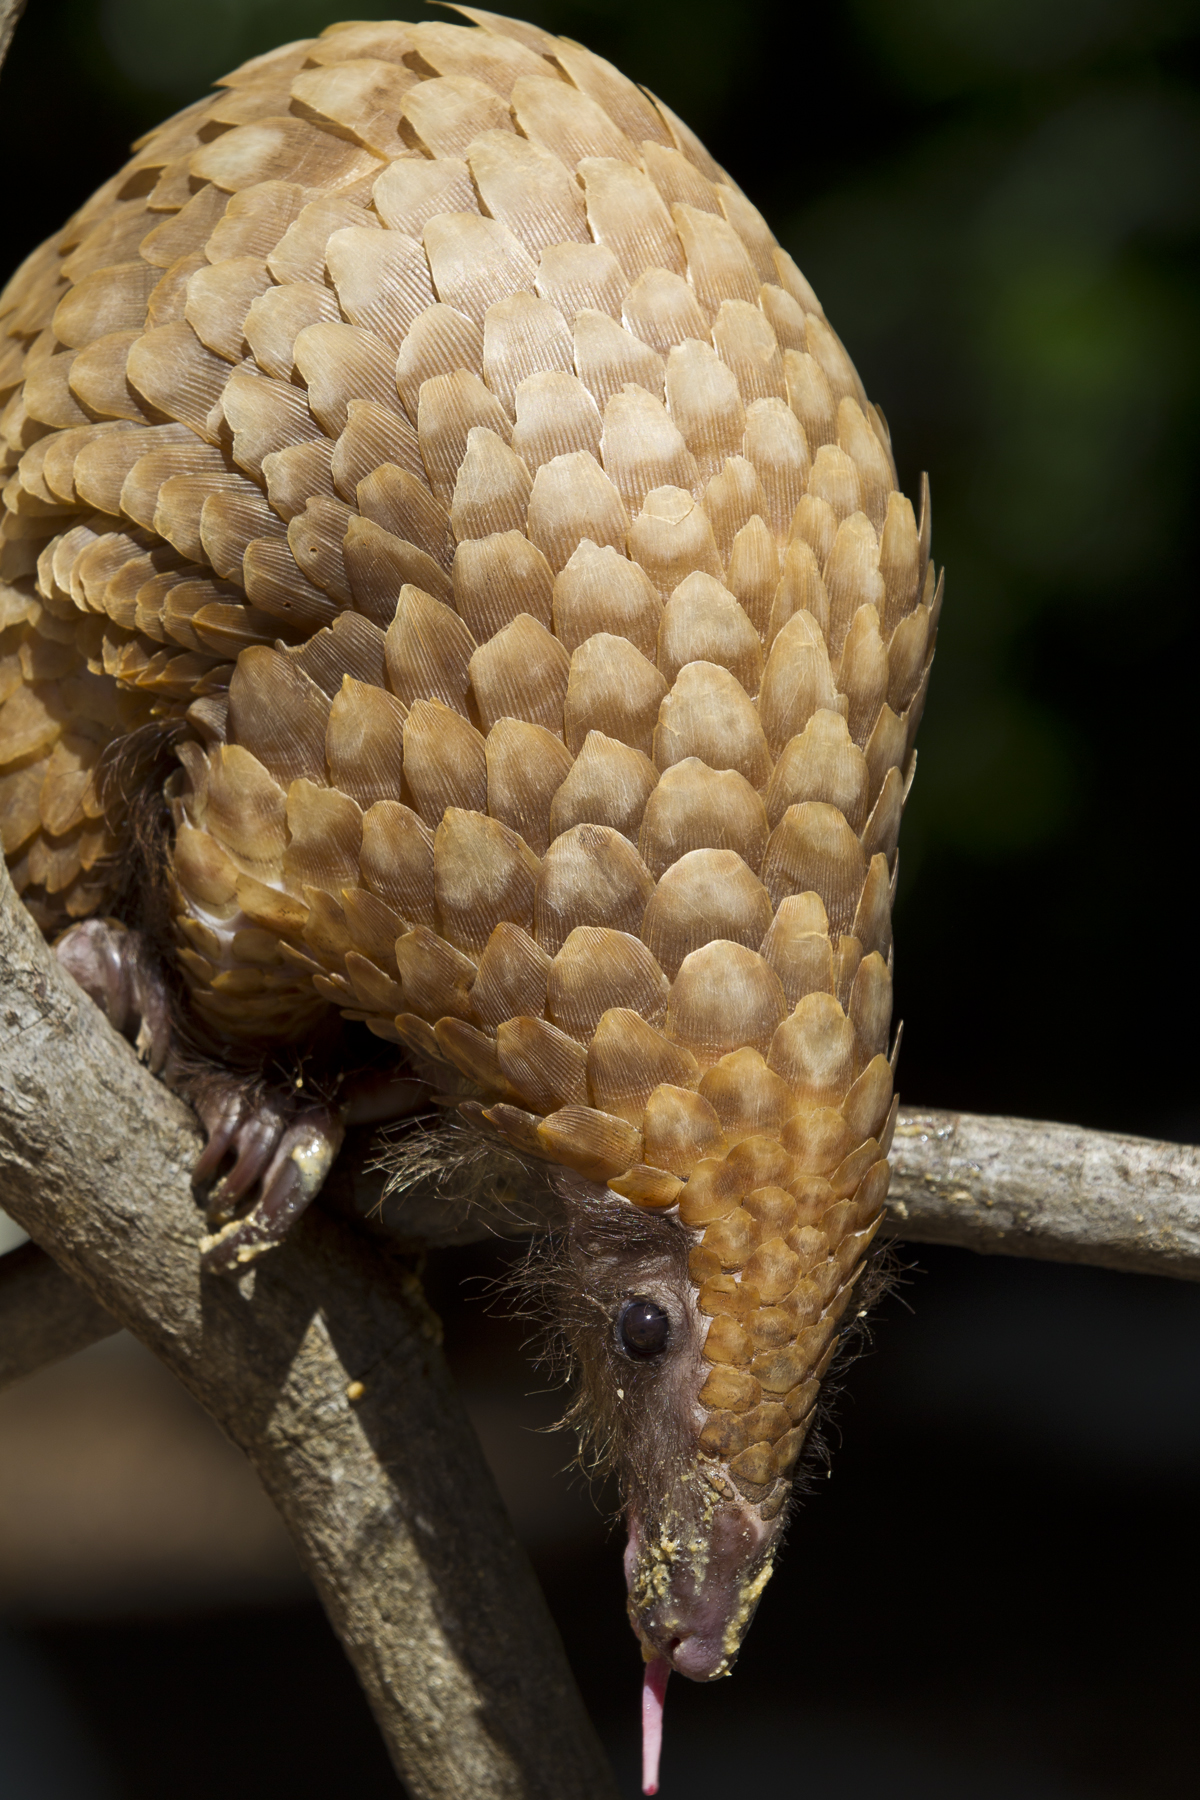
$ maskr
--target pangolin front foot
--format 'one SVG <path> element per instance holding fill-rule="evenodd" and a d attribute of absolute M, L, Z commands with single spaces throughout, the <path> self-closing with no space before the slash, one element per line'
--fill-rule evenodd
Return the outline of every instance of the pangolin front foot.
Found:
<path fill-rule="evenodd" d="M 53 946 L 59 961 L 104 1013 L 114 1028 L 132 1042 L 142 1060 L 157 1074 L 166 1074 L 172 1047 L 170 1009 L 165 987 L 140 934 L 111 919 L 90 918 L 69 928 Z"/>
<path fill-rule="evenodd" d="M 345 1131 L 344 1109 L 322 1103 L 288 1115 L 269 1097 L 258 1099 L 228 1090 L 197 1107 L 210 1138 L 194 1169 L 194 1182 L 204 1185 L 232 1150 L 235 1164 L 209 1195 L 208 1212 L 219 1219 L 257 1185 L 260 1192 L 248 1212 L 225 1222 L 201 1243 L 202 1267 L 217 1274 L 239 1268 L 278 1244 L 320 1191 L 341 1146 Z"/>
<path fill-rule="evenodd" d="M 230 1155 L 234 1162 L 208 1194 L 205 1210 L 218 1229 L 202 1241 L 202 1265 L 215 1273 L 237 1269 L 279 1243 L 320 1191 L 341 1146 L 347 1126 L 383 1123 L 414 1111 L 428 1090 L 413 1079 L 385 1072 L 365 1072 L 343 1082 L 338 1103 L 322 1102 L 299 1109 L 260 1086 L 230 1075 L 206 1078 L 192 1100 L 209 1139 L 193 1170 L 193 1183 L 202 1188 L 210 1184 Z M 258 1193 L 248 1210 L 235 1217 L 239 1205 L 257 1187 Z"/>

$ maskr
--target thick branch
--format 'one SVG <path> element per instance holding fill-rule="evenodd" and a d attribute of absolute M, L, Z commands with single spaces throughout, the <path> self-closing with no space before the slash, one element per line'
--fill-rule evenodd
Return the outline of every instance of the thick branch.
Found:
<path fill-rule="evenodd" d="M 13 1351 L 25 1371 L 111 1329 L 110 1314 L 155 1348 L 249 1455 L 290 1526 L 369 1693 L 400 1770 L 418 1795 L 612 1792 L 540 1598 L 510 1534 L 436 1344 L 436 1328 L 412 1275 L 349 1222 L 318 1213 L 238 1288 L 198 1276 L 199 1225 L 186 1174 L 196 1148 L 194 1121 L 142 1067 L 66 977 L 9 891 L 0 913 L 0 1174 L 6 1206 L 92 1299 L 67 1303 L 68 1288 L 32 1254 L 10 1257 L 0 1296 L 0 1327 L 39 1312 L 35 1281 L 57 1296 L 59 1327 L 43 1304 L 38 1338 Z M 893 1156 L 893 1235 L 998 1252 L 1200 1279 L 1200 1150 L 1048 1123 L 912 1110 L 901 1115 Z M 444 1243 L 513 1230 L 512 1213 L 469 1210 L 428 1193 L 389 1204 L 386 1221 L 395 1243 Z M 359 1380 L 366 1391 L 354 1404 L 345 1390 Z"/>
<path fill-rule="evenodd" d="M 408 1265 L 338 1218 L 313 1211 L 285 1245 L 234 1282 L 200 1276 L 198 1247 L 203 1229 L 187 1176 L 199 1144 L 192 1115 L 147 1072 L 60 968 L 0 872 L 0 1189 L 6 1209 L 101 1306 L 160 1355 L 248 1456 L 286 1522 L 362 1681 L 400 1773 L 414 1796 L 458 1800 L 462 1795 L 610 1800 L 615 1791 L 533 1575 L 515 1539 L 439 1348 L 439 1328 Z"/>

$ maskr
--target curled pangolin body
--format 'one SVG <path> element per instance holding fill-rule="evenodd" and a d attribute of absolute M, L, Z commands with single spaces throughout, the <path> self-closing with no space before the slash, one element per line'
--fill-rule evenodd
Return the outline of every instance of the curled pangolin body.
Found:
<path fill-rule="evenodd" d="M 462 8 L 475 25 L 348 24 L 254 61 L 138 144 L 133 160 L 17 272 L 0 301 L 0 400 L 6 457 L 0 532 L 0 814 L 14 880 L 47 931 L 105 908 L 112 835 L 95 783 L 104 747 L 155 719 L 179 721 L 172 892 L 178 957 L 199 1015 L 223 1037 L 275 1046 L 304 1037 L 338 1009 L 408 1055 L 487 1130 L 685 1231 L 686 1273 L 675 1299 L 694 1333 L 692 1488 L 635 1522 L 631 1588 L 647 1642 L 670 1639 L 677 1584 L 702 1586 L 715 1509 L 738 1521 L 747 1545 L 710 1674 L 733 1655 L 768 1568 L 772 1532 L 886 1194 L 893 1102 L 890 916 L 899 828 L 938 619 L 927 522 L 897 490 L 887 430 L 809 286 L 754 208 L 673 114 L 588 51 L 527 25 Z"/>

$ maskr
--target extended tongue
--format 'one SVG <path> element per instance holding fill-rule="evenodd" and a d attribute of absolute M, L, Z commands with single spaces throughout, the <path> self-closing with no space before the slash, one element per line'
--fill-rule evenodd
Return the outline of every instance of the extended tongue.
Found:
<path fill-rule="evenodd" d="M 645 1664 L 642 1703 L 643 1750 L 642 1771 L 642 1793 L 649 1796 L 657 1795 L 665 1694 L 671 1666 L 665 1658 L 655 1656 Z"/>

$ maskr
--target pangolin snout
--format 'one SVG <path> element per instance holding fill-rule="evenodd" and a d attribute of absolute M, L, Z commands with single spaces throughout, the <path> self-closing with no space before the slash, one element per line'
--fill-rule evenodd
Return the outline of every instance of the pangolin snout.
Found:
<path fill-rule="evenodd" d="M 664 1658 L 675 1671 L 693 1681 L 709 1682 L 729 1673 L 771 1571 L 773 1554 L 782 1520 L 765 1523 L 749 1503 L 730 1500 L 719 1503 L 702 1525 L 680 1519 L 677 1530 L 667 1525 L 644 1535 L 637 1520 L 631 1517 L 625 1560 L 629 1617 L 645 1652 Z"/>

